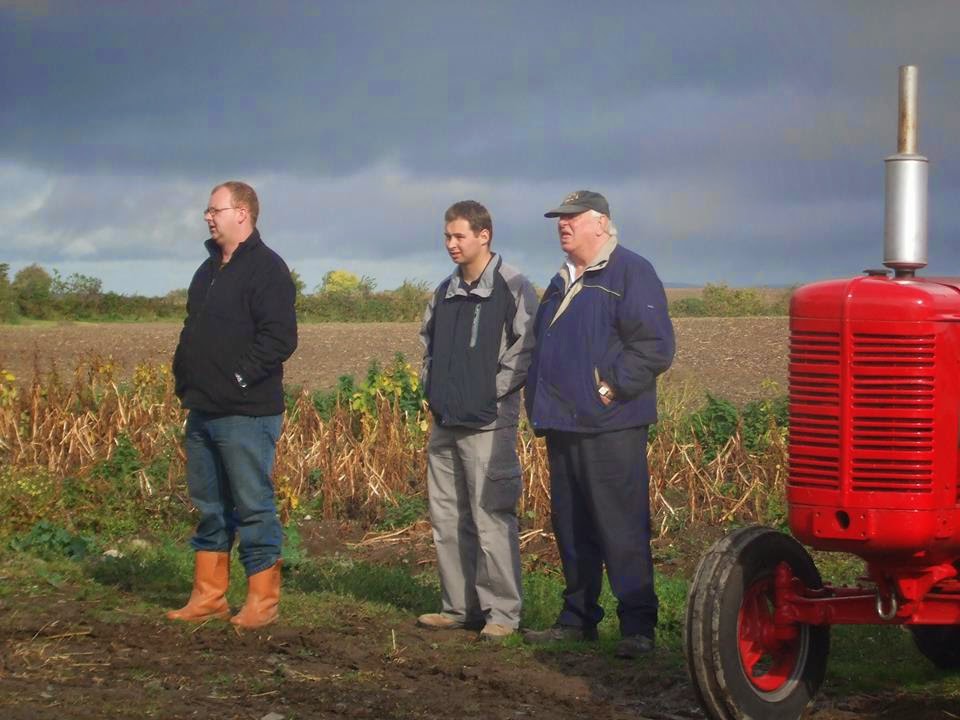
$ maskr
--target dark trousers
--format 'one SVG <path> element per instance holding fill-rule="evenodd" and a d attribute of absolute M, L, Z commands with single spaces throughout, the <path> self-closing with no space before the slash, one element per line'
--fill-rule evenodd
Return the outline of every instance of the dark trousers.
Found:
<path fill-rule="evenodd" d="M 563 594 L 564 606 L 558 619 L 559 625 L 585 627 L 596 626 L 605 613 L 598 603 L 605 564 L 613 593 L 617 598 L 621 635 L 653 635 L 657 620 L 658 601 L 654 590 L 652 557 L 650 547 L 649 478 L 647 462 L 647 426 L 595 434 L 548 432 L 546 436 L 551 479 L 552 524 L 560 553 L 566 586 Z"/>

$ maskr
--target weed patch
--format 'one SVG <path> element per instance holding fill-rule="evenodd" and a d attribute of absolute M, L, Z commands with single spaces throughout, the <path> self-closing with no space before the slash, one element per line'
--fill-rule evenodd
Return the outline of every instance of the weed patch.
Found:
<path fill-rule="evenodd" d="M 62 527 L 47 521 L 42 520 L 34 524 L 27 533 L 15 536 L 9 542 L 10 548 L 16 551 L 31 553 L 40 557 L 50 559 L 63 557 L 77 560 L 85 558 L 91 551 L 93 543 L 90 539 L 70 532 Z"/>
<path fill-rule="evenodd" d="M 377 530 L 384 531 L 407 527 L 426 517 L 428 510 L 427 499 L 422 496 L 408 495 L 398 495 L 395 499 L 396 504 L 386 508 L 383 513 L 383 519 L 375 526 Z"/>
<path fill-rule="evenodd" d="M 350 559 L 338 558 L 305 563 L 289 574 L 289 585 L 301 592 L 328 592 L 352 597 L 361 600 L 384 604 L 416 614 L 436 611 L 439 607 L 439 596 L 438 587 L 432 577 L 428 579 L 415 577 L 402 568 L 388 568 Z"/>

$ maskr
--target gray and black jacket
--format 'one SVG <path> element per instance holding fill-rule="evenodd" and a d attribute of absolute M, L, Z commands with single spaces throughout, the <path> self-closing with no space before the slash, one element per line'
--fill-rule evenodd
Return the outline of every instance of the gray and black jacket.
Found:
<path fill-rule="evenodd" d="M 438 286 L 427 305 L 420 333 L 425 350 L 421 373 L 421 382 L 436 422 L 441 426 L 486 429 L 516 425 L 519 417 L 520 391 L 525 382 L 533 344 L 532 321 L 538 304 L 533 285 L 515 269 L 504 263 L 498 253 L 493 255 L 475 287 L 470 287 L 463 282 L 458 269 Z"/>

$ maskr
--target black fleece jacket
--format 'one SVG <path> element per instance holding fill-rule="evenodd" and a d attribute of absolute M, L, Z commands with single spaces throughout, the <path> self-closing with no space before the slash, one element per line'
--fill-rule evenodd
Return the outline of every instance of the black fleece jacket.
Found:
<path fill-rule="evenodd" d="M 219 246 L 210 239 L 205 244 L 210 256 L 195 273 L 188 292 L 187 315 L 173 360 L 176 392 L 184 407 L 216 414 L 256 416 L 273 415 L 283 413 L 282 364 L 297 347 L 297 325 L 295 311 L 295 288 L 288 268 L 280 256 L 263 243 L 258 231 L 254 231 L 232 254 L 230 262 L 222 266 Z"/>

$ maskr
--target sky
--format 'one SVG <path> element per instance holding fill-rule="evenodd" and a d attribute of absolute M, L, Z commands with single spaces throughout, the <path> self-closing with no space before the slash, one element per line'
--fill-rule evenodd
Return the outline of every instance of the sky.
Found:
<path fill-rule="evenodd" d="M 409 280 L 436 283 L 453 269 L 443 247 L 443 212 L 456 200 L 476 199 L 491 209 L 495 249 L 542 287 L 563 262 L 554 221 L 542 217 L 571 191 L 588 188 L 606 195 L 623 244 L 651 260 L 666 284 L 788 285 L 855 274 L 882 263 L 884 158 L 896 151 L 898 65 L 919 65 L 919 151 L 930 159 L 929 273 L 960 274 L 960 86 L 959 1 L 890 2 L 608 1 L 346 0 L 339 2 L 252 2 L 0 0 L 0 262 L 99 277 L 107 291 L 154 295 L 185 287 L 205 255 L 203 211 L 215 183 L 243 179 L 259 192 L 261 235 L 313 289 L 334 268 L 369 276 L 384 290 Z"/>

